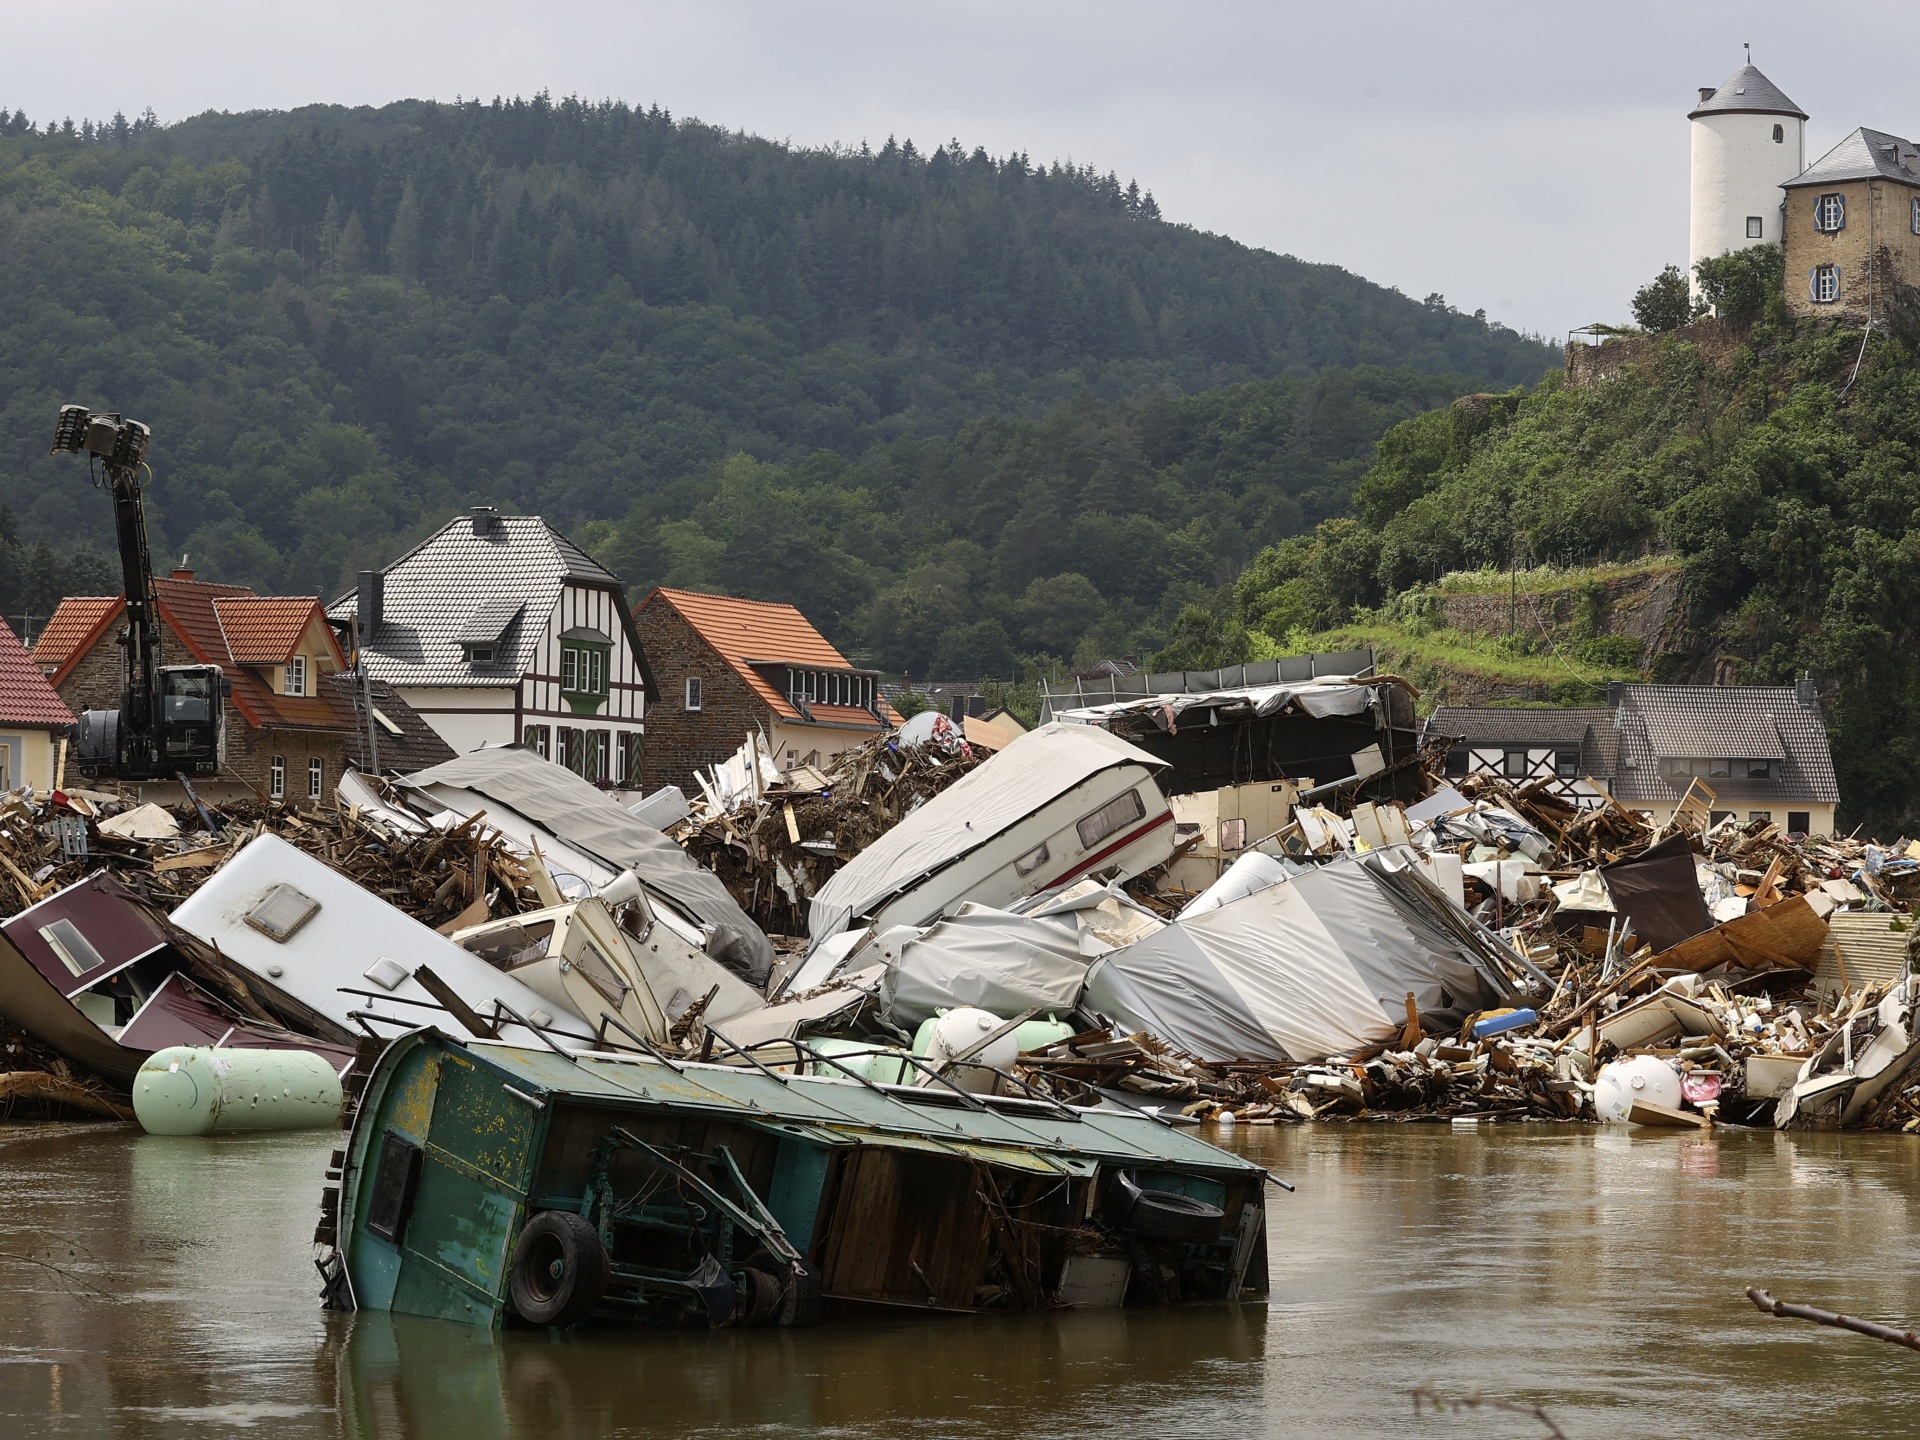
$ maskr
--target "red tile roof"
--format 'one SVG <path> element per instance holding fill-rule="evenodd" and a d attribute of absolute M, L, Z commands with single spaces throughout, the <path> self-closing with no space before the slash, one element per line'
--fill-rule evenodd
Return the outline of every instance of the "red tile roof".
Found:
<path fill-rule="evenodd" d="M 31 650 L 33 662 L 56 686 L 64 681 L 73 668 L 124 611 L 123 597 L 69 597 L 61 601 Z"/>
<path fill-rule="evenodd" d="M 0 619 L 0 723 L 41 728 L 63 727 L 75 723 L 75 716 L 63 702 L 5 621 Z"/>
<path fill-rule="evenodd" d="M 214 606 L 228 650 L 236 664 L 265 666 L 283 664 L 296 649 L 301 639 L 321 611 L 317 597 L 293 596 L 265 597 L 247 594 L 233 597 L 215 597 Z M 338 658 L 344 669 L 343 654 Z"/>
<path fill-rule="evenodd" d="M 855 668 L 794 605 L 657 587 L 644 596 L 635 613 L 658 601 L 670 606 L 713 648 L 753 693 L 781 719 L 801 720 L 801 714 L 754 665 L 777 664 L 844 670 Z M 873 716 L 864 710 L 846 706 L 814 705 L 809 707 L 816 723 L 854 728 L 876 728 Z M 895 725 L 901 723 L 898 715 L 882 701 L 884 715 Z"/>
<path fill-rule="evenodd" d="M 235 602 L 267 600 L 276 606 L 305 606 L 308 617 L 319 610 L 317 597 L 258 597 L 245 587 L 171 578 L 154 580 L 159 613 L 201 663 L 221 664 L 232 682 L 234 703 L 250 725 L 351 731 L 356 723 L 349 705 L 332 690 L 315 685 L 323 694 L 304 698 L 278 695 L 246 666 L 252 663 L 235 654 L 222 621 Z M 243 605 L 239 609 L 250 628 L 255 618 Z M 253 631 L 248 629 L 248 643 L 253 644 Z M 283 659 L 291 645 L 274 660 Z"/>

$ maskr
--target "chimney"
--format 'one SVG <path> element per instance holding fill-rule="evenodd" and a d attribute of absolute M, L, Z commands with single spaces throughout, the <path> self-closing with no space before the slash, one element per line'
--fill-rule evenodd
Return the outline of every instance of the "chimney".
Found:
<path fill-rule="evenodd" d="M 956 725 L 961 725 L 966 717 L 967 711 L 967 701 L 965 696 L 957 694 L 951 698 L 949 708 L 949 718 Z"/>
<path fill-rule="evenodd" d="M 193 581 L 195 572 L 188 565 L 189 555 L 184 551 L 179 563 L 172 571 L 171 578 L 180 581 Z"/>
<path fill-rule="evenodd" d="M 1802 672 L 1795 683 L 1796 699 L 1801 706 L 1809 710 L 1818 710 L 1818 694 L 1815 682 L 1810 672 Z"/>
<path fill-rule="evenodd" d="M 360 638 L 363 645 L 373 645 L 381 624 L 384 592 L 384 576 L 382 572 L 371 570 L 359 571 L 358 582 L 357 617 Z"/>
<path fill-rule="evenodd" d="M 495 506 L 473 506 L 470 513 L 471 517 L 472 534 L 477 538 L 489 538 L 494 532 L 499 513 Z"/>
<path fill-rule="evenodd" d="M 1626 687 L 1624 682 L 1608 682 L 1606 696 L 1606 703 L 1609 708 L 1617 709 L 1623 701 Z"/>
<path fill-rule="evenodd" d="M 1704 104 L 1710 100 L 1716 92 L 1718 87 L 1704 87 L 1698 87 L 1699 104 Z"/>

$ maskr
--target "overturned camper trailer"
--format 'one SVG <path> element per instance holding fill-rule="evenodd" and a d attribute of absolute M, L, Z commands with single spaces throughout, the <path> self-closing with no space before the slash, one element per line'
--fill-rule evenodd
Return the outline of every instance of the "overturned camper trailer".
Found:
<path fill-rule="evenodd" d="M 256 1049 L 306 1049 L 325 1055 L 337 1070 L 352 1060 L 351 1030 L 306 1006 L 264 977 L 240 979 L 198 940 L 102 871 L 66 888 L 0 923 L 0 1013 L 71 1061 L 119 1083 L 128 1084 L 151 1053 L 177 1045 L 227 1045 Z"/>
<path fill-rule="evenodd" d="M 1236 1299 L 1266 1290 L 1264 1169 L 1146 1117 L 968 1094 L 948 1085 L 917 1089 L 772 1070 L 462 1043 L 426 1030 L 397 1039 L 369 1075 L 318 1234 L 330 1305 L 446 1318 L 482 1326 L 568 1326 L 592 1319 L 682 1325 L 809 1325 L 843 1311 L 879 1307 L 949 1313 L 1081 1303 Z"/>
<path fill-rule="evenodd" d="M 993 758 L 917 809 L 833 876 L 813 897 L 809 914 L 810 957 L 819 954 L 823 943 L 857 925 L 883 931 L 895 925 L 928 925 L 965 902 L 997 907 L 1087 876 L 1127 879 L 1167 860 L 1173 849 L 1173 816 L 1154 778 L 1165 762 L 1094 727 L 1052 724 L 1019 737 Z M 807 989 L 813 967 L 803 966 L 786 988 Z"/>
<path fill-rule="evenodd" d="M 586 1020 L 421 924 L 325 864 L 268 833 L 249 843 L 171 914 L 173 924 L 213 946 L 231 963 L 284 991 L 329 1021 L 357 1032 L 389 1036 L 433 1022 L 467 1038 L 504 1038 L 539 1045 L 546 1036 L 580 1048 L 623 1043 L 597 1015 Z"/>
<path fill-rule="evenodd" d="M 408 797 L 465 819 L 484 810 L 488 824 L 524 850 L 538 843 L 550 861 L 568 869 L 579 881 L 572 898 L 612 883 L 623 871 L 631 871 L 644 888 L 657 920 L 756 985 L 764 983 L 775 961 L 771 943 L 740 908 L 717 875 L 697 864 L 676 844 L 573 773 L 515 746 L 481 749 L 407 778 Z"/>

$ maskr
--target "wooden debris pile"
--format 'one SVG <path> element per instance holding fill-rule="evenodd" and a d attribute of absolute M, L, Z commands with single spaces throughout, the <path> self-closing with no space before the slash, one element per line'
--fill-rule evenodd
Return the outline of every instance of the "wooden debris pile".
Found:
<path fill-rule="evenodd" d="M 766 758 L 764 742 L 743 747 L 746 782 L 731 788 L 707 783 L 689 818 L 671 832 L 690 854 L 720 877 L 743 910 L 771 935 L 805 935 L 807 902 L 834 872 L 917 808 L 987 759 L 948 725 L 925 744 L 905 745 L 894 735 L 882 735 L 841 753 L 825 770 L 806 765 L 778 772 Z"/>
<path fill-rule="evenodd" d="M 93 791 L 30 802 L 16 796 L 0 810 L 0 915 L 11 915 L 102 868 L 163 910 L 172 910 L 247 843 L 268 832 L 321 860 L 432 929 L 447 930 L 540 907 L 527 868 L 478 814 L 462 824 L 416 836 L 400 834 L 344 809 L 238 802 L 204 808 L 140 806 L 122 797 Z M 131 834 L 115 833 L 114 820 L 137 809 L 155 812 Z"/>

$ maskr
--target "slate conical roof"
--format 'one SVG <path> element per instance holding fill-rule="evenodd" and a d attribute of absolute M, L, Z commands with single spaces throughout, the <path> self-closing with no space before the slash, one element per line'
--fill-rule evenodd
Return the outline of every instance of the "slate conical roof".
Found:
<path fill-rule="evenodd" d="M 1790 116 L 1805 120 L 1809 117 L 1776 86 L 1753 65 L 1747 64 L 1739 69 L 1706 99 L 1700 102 L 1689 114 L 1689 119 L 1717 113 L 1751 113 Z"/>

